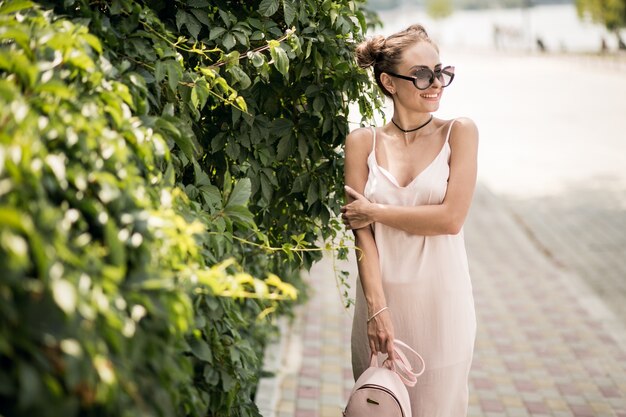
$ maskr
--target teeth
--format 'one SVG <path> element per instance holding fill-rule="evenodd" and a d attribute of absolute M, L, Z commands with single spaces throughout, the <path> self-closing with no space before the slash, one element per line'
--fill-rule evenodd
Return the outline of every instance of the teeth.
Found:
<path fill-rule="evenodd" d="M 437 94 L 422 94 L 423 97 L 428 98 L 435 98 L 439 95 Z"/>

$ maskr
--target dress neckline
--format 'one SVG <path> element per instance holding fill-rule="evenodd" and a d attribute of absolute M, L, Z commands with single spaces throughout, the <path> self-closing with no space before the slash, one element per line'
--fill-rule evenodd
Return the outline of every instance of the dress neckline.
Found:
<path fill-rule="evenodd" d="M 375 151 L 376 149 L 376 131 L 374 126 L 372 126 L 373 138 L 373 144 L 372 149 L 369 156 L 373 159 L 374 164 L 381 172 L 386 177 L 397 187 L 402 189 L 407 188 L 417 181 L 423 174 L 431 168 L 444 152 L 444 151 L 449 144 L 449 138 L 452 126 L 455 120 L 453 119 L 450 125 L 443 145 L 438 153 L 428 165 L 424 168 L 404 186 L 401 186 L 394 175 L 389 171 L 378 164 Z"/>

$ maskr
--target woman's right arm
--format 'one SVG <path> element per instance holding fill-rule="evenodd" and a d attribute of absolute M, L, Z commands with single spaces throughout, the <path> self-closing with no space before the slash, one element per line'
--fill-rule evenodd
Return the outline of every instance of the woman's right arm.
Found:
<path fill-rule="evenodd" d="M 381 309 L 387 306 L 382 284 L 378 254 L 373 233 L 370 227 L 366 227 L 354 230 L 356 246 L 359 248 L 356 253 L 357 263 L 361 284 L 367 304 L 368 318 Z M 345 184 L 363 195 L 369 172 L 367 160 L 373 141 L 370 129 L 361 128 L 350 133 L 346 138 L 345 151 Z M 367 333 L 371 351 L 388 353 L 393 360 L 393 327 L 389 310 L 385 310 L 367 324 Z M 347 204 L 353 200 L 350 196 L 346 195 Z"/>

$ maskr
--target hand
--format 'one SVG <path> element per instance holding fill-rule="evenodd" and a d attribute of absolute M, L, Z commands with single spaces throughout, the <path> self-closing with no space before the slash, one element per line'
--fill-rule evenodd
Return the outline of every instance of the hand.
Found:
<path fill-rule="evenodd" d="M 370 348 L 373 353 L 381 352 L 388 354 L 388 359 L 392 362 L 395 358 L 393 349 L 394 331 L 389 310 L 385 310 L 379 314 L 367 324 L 367 331 Z"/>
<path fill-rule="evenodd" d="M 355 200 L 341 207 L 342 219 L 348 229 L 358 229 L 363 228 L 374 222 L 371 216 L 371 211 L 373 204 L 365 197 L 348 186 L 345 186 L 346 193 Z"/>

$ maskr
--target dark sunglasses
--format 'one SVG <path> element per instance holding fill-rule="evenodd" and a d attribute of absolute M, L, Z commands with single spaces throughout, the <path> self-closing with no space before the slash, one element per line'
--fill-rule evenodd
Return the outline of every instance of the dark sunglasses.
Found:
<path fill-rule="evenodd" d="M 441 68 L 434 71 L 426 67 L 421 68 L 416 71 L 414 76 L 406 76 L 390 72 L 386 72 L 391 76 L 406 80 L 412 81 L 415 87 L 420 90 L 426 90 L 433 84 L 436 78 L 442 83 L 442 87 L 447 87 L 453 81 L 455 66 L 447 66 L 442 68 Z"/>

